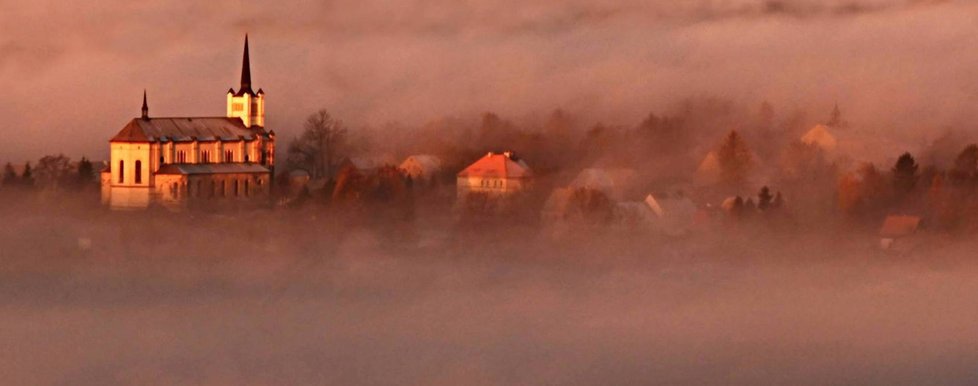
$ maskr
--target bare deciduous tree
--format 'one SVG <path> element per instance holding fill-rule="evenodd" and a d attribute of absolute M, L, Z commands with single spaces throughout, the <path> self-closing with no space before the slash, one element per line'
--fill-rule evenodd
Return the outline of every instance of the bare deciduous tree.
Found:
<path fill-rule="evenodd" d="M 340 159 L 340 155 L 348 131 L 341 121 L 336 119 L 326 110 L 322 109 L 309 116 L 304 125 L 304 130 L 300 137 L 293 140 L 289 145 L 287 152 L 287 164 L 289 169 L 305 169 L 313 179 L 324 178 L 333 179 L 333 172 Z"/>

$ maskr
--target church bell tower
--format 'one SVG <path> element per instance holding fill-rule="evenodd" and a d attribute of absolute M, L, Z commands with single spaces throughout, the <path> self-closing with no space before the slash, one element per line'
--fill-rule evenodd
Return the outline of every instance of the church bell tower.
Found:
<path fill-rule="evenodd" d="M 256 92 L 252 90 L 248 37 L 246 34 L 245 39 L 242 67 L 240 86 L 236 92 L 233 88 L 228 90 L 227 97 L 227 116 L 240 118 L 243 122 L 245 126 L 251 127 L 253 126 L 264 127 L 265 119 L 264 91 L 260 89 Z"/>

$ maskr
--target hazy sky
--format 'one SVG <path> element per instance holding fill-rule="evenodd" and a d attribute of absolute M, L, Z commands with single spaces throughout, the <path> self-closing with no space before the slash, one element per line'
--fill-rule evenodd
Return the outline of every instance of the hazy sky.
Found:
<path fill-rule="evenodd" d="M 100 159 L 107 155 L 107 139 L 138 113 L 142 88 L 149 90 L 151 116 L 224 115 L 226 90 L 238 83 L 243 33 L 251 34 L 253 82 L 268 93 L 268 127 L 290 138 L 307 113 L 324 106 L 353 126 L 397 120 L 417 124 L 440 116 L 491 111 L 516 118 L 561 107 L 584 113 L 589 119 L 633 125 L 644 115 L 685 96 L 714 95 L 751 105 L 769 99 L 780 112 L 802 107 L 820 115 L 838 100 L 853 123 L 886 134 L 920 136 L 947 125 L 973 130 L 978 97 L 978 2 L 886 0 L 686 0 L 562 1 L 529 0 L 283 1 L 100 1 L 0 0 L 0 82 L 2 86 L 0 160 L 22 161 L 57 152 Z"/>

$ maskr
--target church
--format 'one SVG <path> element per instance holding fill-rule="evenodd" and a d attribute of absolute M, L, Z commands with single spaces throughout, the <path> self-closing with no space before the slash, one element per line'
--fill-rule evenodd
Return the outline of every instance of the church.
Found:
<path fill-rule="evenodd" d="M 190 206 L 211 207 L 268 202 L 274 170 L 275 153 L 274 148 L 275 132 L 265 130 L 265 92 L 260 88 L 256 91 L 252 89 L 248 40 L 246 35 L 245 40 L 240 85 L 237 91 L 232 88 L 228 90 L 226 116 L 212 117 L 151 117 L 145 91 L 143 97 L 142 114 L 125 125 L 110 141 L 110 163 L 100 175 L 102 202 L 113 209 L 141 209 L 156 205 L 178 210 Z"/>

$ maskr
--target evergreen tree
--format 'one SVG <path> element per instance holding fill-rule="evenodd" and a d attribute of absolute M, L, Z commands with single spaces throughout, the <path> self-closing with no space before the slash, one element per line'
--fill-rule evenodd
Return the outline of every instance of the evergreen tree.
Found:
<path fill-rule="evenodd" d="M 905 193 L 911 191 L 915 187 L 918 177 L 917 173 L 919 166 L 911 154 L 908 152 L 900 156 L 897 161 L 892 170 L 893 176 L 893 182 L 897 191 Z"/>
<path fill-rule="evenodd" d="M 962 151 L 955 160 L 952 172 L 951 174 L 954 181 L 959 184 L 972 179 L 978 174 L 978 145 L 971 144 Z"/>
<path fill-rule="evenodd" d="M 831 127 L 836 128 L 845 128 L 848 124 L 844 120 L 841 112 L 839 108 L 838 103 L 836 103 L 831 113 L 828 121 L 826 124 Z"/>
<path fill-rule="evenodd" d="M 758 202 L 757 206 L 759 210 L 764 211 L 770 208 L 772 204 L 773 197 L 768 187 L 764 185 L 761 189 L 758 195 Z"/>
<path fill-rule="evenodd" d="M 5 166 L 2 179 L 2 186 L 12 186 L 16 185 L 19 181 L 18 182 L 18 177 L 14 168 L 12 164 L 8 162 Z"/>
<path fill-rule="evenodd" d="M 717 152 L 717 156 L 720 168 L 721 180 L 728 185 L 736 186 L 741 185 L 747 180 L 752 164 L 752 154 L 746 143 L 742 138 L 737 131 L 731 131 L 722 144 Z"/>
<path fill-rule="evenodd" d="M 77 168 L 78 178 L 78 183 L 79 187 L 83 187 L 91 183 L 95 175 L 94 166 L 91 161 L 86 158 L 87 157 L 82 157 L 78 164 Z"/>
<path fill-rule="evenodd" d="M 20 178 L 20 185 L 28 187 L 33 187 L 34 181 L 32 170 L 30 163 L 31 162 L 27 162 Z"/>

